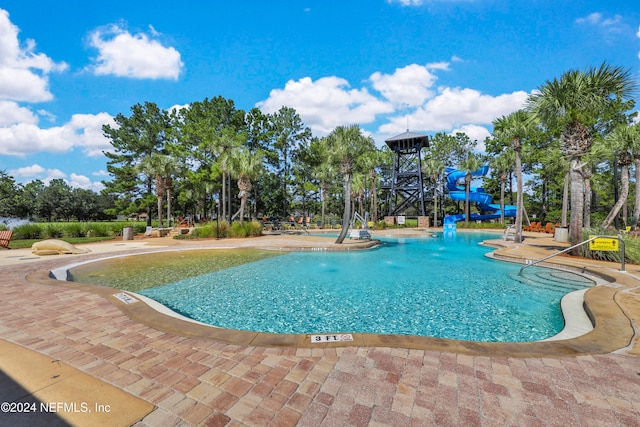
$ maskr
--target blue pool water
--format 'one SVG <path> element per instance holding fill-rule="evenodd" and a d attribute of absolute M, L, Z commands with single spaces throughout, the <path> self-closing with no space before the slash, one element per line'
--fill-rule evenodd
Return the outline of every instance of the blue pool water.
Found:
<path fill-rule="evenodd" d="M 477 244 L 483 240 L 498 237 L 488 233 L 458 233 L 453 237 L 429 237 L 398 239 L 386 239 L 384 245 L 372 250 L 349 252 L 294 252 L 149 289 L 139 292 L 182 314 L 199 321 L 225 328 L 277 333 L 363 333 L 397 334 L 498 342 L 539 340 L 555 335 L 564 327 L 559 299 L 568 292 L 567 288 L 553 289 L 517 279 L 520 266 L 489 259 L 482 255 L 491 249 Z M 563 275 L 556 281 L 578 283 L 577 287 L 593 286 L 592 282 L 581 280 L 577 275 L 534 267 L 526 270 L 545 271 Z"/>

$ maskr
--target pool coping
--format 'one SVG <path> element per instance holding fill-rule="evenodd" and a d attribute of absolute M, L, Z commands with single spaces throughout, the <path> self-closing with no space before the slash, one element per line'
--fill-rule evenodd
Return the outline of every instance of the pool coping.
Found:
<path fill-rule="evenodd" d="M 209 339 L 235 345 L 267 347 L 322 348 L 353 346 L 364 347 L 390 347 L 451 352 L 471 355 L 525 357 L 555 357 L 585 354 L 605 354 L 628 348 L 633 349 L 636 336 L 633 322 L 616 300 L 618 293 L 638 286 L 625 279 L 631 277 L 584 266 L 566 265 L 566 259 L 561 259 L 549 264 L 560 267 L 577 269 L 594 275 L 614 280 L 614 282 L 589 289 L 584 296 L 585 311 L 594 324 L 594 328 L 585 334 L 574 338 L 548 341 L 495 343 L 491 342 L 479 342 L 427 337 L 381 334 L 352 333 L 353 341 L 312 343 L 310 334 L 278 334 L 233 330 L 188 321 L 158 311 L 141 298 L 132 302 L 121 296 L 123 291 L 108 287 L 56 280 L 47 269 L 28 274 L 27 280 L 36 284 L 73 288 L 101 295 L 132 319 L 159 330 L 181 336 Z M 497 259 L 514 262 L 526 262 L 526 258 L 519 252 L 508 253 L 515 247 L 507 242 L 485 241 L 496 249 L 492 252 Z M 350 245 L 349 249 L 365 249 L 374 243 L 364 241 L 362 246 Z M 295 246 L 290 246 L 276 250 L 295 250 Z M 270 249 L 264 246 L 255 245 L 259 249 Z M 315 250 L 306 245 L 303 250 Z M 591 260 L 580 259 L 582 264 Z M 130 294 L 135 299 L 137 294 Z"/>

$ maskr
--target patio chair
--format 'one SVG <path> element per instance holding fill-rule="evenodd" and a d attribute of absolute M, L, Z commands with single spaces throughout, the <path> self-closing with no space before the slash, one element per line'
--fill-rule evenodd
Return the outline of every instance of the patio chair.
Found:
<path fill-rule="evenodd" d="M 545 227 L 544 232 L 548 234 L 554 234 L 555 228 L 554 224 L 552 222 L 548 222 Z"/>
<path fill-rule="evenodd" d="M 10 250 L 9 246 L 13 233 L 13 231 L 11 230 L 4 230 L 0 231 L 0 247 L 3 247 Z"/>

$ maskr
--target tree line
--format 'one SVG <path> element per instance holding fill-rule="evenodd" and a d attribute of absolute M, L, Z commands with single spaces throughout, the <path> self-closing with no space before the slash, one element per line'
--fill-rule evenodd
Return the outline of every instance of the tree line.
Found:
<path fill-rule="evenodd" d="M 133 105 L 129 115 L 117 114 L 114 126 L 106 125 L 102 129 L 114 148 L 106 153 L 110 178 L 101 194 L 84 200 L 97 200 L 93 209 L 110 216 L 146 213 L 169 225 L 173 217 L 194 217 L 200 220 L 222 218 L 229 222 L 246 218 L 312 216 L 323 225 L 327 220 L 348 222 L 354 210 L 368 213 L 375 222 L 388 212 L 388 191 L 394 158 L 387 146 L 379 147 L 357 125 L 340 126 L 324 137 L 315 137 L 294 109 L 285 106 L 271 115 L 254 108 L 248 111 L 236 108 L 232 100 L 216 97 L 192 103 L 186 107 L 167 111 L 150 102 Z M 570 226 L 572 242 L 580 241 L 583 228 L 636 225 L 640 211 L 640 125 L 634 124 L 633 98 L 638 87 L 629 70 L 604 64 L 585 70 L 571 70 L 541 85 L 529 98 L 523 109 L 494 120 L 492 135 L 484 141 L 486 153 L 477 154 L 477 143 L 464 134 L 434 134 L 423 154 L 422 169 L 425 178 L 428 209 L 436 224 L 447 214 L 465 212 L 467 218 L 474 207 L 467 200 L 463 207 L 446 198 L 445 172 L 448 165 L 467 172 L 464 183 L 468 194 L 474 170 L 489 163 L 491 174 L 485 180 L 486 190 L 502 203 L 517 204 L 516 239 L 521 239 L 522 223 L 534 218 Z M 4 210 L 19 216 L 24 213 L 41 218 L 86 218 L 80 208 L 59 212 L 17 204 L 7 204 Z M 17 200 L 28 200 L 27 186 L 43 193 L 41 207 L 51 186 L 59 191 L 63 184 L 54 180 L 47 186 L 29 183 Z M 10 177 L 0 176 L 2 195 Z M 75 203 L 73 197 L 58 199 L 68 206 Z M 635 187 L 630 189 L 630 172 L 635 171 Z M 409 207 L 407 215 L 418 215 L 418 211 Z"/>
<path fill-rule="evenodd" d="M 114 201 L 109 194 L 99 194 L 91 190 L 70 187 L 63 179 L 53 179 L 47 184 L 40 180 L 34 180 L 24 185 L 16 182 L 14 178 L 4 171 L 0 171 L 0 218 L 12 218 L 31 219 L 50 222 L 59 221 L 67 221 L 72 219 L 82 221 L 101 221 L 108 220 L 114 217 L 106 212 L 113 207 Z"/>

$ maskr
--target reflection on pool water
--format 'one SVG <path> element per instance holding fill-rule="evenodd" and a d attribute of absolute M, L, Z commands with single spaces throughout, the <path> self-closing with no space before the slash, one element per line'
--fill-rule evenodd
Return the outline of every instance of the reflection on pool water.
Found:
<path fill-rule="evenodd" d="M 437 237 L 386 239 L 384 245 L 374 250 L 350 252 L 294 252 L 259 260 L 140 291 L 147 296 L 190 318 L 224 328 L 277 333 L 319 333 L 352 332 L 425 336 L 478 341 L 533 341 L 547 338 L 559 332 L 565 326 L 559 303 L 563 295 L 573 290 L 593 286 L 593 282 L 575 274 L 535 267 L 526 269 L 528 278 L 518 277 L 519 265 L 491 260 L 482 255 L 490 249 L 477 244 L 483 240 L 497 237 L 493 233 L 459 233 L 453 237 Z"/>

